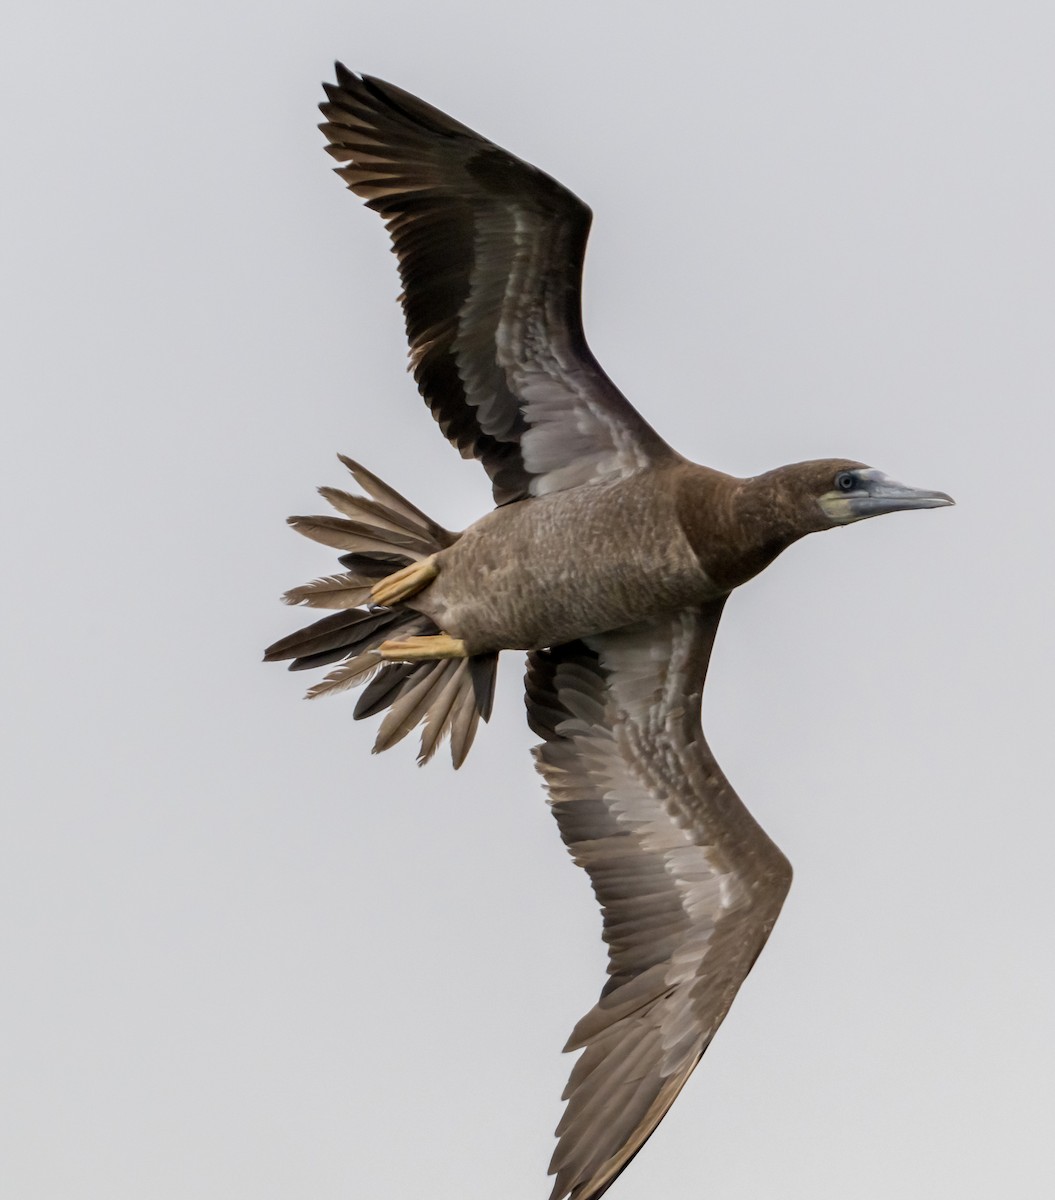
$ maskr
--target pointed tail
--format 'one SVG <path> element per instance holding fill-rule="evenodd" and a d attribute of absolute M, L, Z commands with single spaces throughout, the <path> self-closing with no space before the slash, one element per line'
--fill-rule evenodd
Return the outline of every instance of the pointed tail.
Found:
<path fill-rule="evenodd" d="M 384 641 L 440 633 L 431 619 L 400 604 L 368 607 L 371 590 L 380 580 L 451 545 L 457 536 L 438 525 L 387 485 L 352 460 L 339 456 L 367 496 L 358 496 L 325 486 L 320 492 L 342 516 L 291 517 L 288 522 L 303 535 L 345 552 L 339 560 L 345 571 L 292 589 L 282 598 L 288 603 L 340 610 L 274 643 L 265 653 L 265 661 L 291 660 L 290 671 L 340 663 L 307 693 L 308 699 L 366 684 L 352 715 L 359 719 L 389 710 L 381 725 L 373 749 L 376 754 L 400 741 L 419 724 L 423 725 L 418 762 L 430 759 L 445 735 L 450 735 L 452 762 L 457 769 L 466 758 L 481 718 L 488 720 L 493 700 L 498 655 L 494 653 L 467 658 L 408 662 L 385 662 L 378 651 Z"/>

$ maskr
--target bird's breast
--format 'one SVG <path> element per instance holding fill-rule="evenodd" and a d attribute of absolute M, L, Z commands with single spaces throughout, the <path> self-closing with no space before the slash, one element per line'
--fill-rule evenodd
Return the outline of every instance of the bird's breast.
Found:
<path fill-rule="evenodd" d="M 646 478 L 601 486 L 592 485 L 499 508 L 466 530 L 456 543 L 438 556 L 439 574 L 434 583 L 410 603 L 430 616 L 446 631 L 465 640 L 473 653 L 505 648 L 536 649 L 616 628 L 662 613 L 701 604 L 719 592 L 706 577 L 679 524 L 672 495 Z"/>

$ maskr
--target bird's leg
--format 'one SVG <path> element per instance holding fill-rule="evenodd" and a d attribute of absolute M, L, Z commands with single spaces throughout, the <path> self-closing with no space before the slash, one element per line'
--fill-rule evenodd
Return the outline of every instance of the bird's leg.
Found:
<path fill-rule="evenodd" d="M 466 643 L 461 639 L 442 633 L 437 635 L 425 636 L 415 636 L 385 641 L 379 647 L 380 657 L 385 660 L 409 662 L 428 660 L 460 658 L 468 657 Z"/>
<path fill-rule="evenodd" d="M 422 590 L 438 575 L 439 569 L 435 561 L 435 554 L 385 577 L 372 587 L 370 598 L 372 602 L 386 607 L 390 607 Z"/>

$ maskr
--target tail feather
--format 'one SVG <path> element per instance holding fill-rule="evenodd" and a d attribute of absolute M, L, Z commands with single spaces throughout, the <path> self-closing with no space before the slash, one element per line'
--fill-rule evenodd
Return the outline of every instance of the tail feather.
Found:
<path fill-rule="evenodd" d="M 426 721 L 434 704 L 442 699 L 443 685 L 460 664 L 454 660 L 433 660 L 426 663 L 427 669 L 418 672 L 395 700 L 379 729 L 373 752 L 378 753 L 398 743 L 417 725 Z M 425 759 L 425 745 L 423 736 L 421 759 Z"/>
<path fill-rule="evenodd" d="M 464 687 L 469 668 L 466 660 L 462 659 L 455 664 L 454 671 L 445 672 L 443 687 L 434 701 L 430 704 L 421 733 L 421 756 L 426 761 L 431 758 L 444 735 L 450 732 L 450 719 L 457 699 Z"/>
<path fill-rule="evenodd" d="M 477 701 L 475 692 L 464 691 L 459 697 L 456 703 L 451 723 L 450 741 L 452 761 L 455 769 L 459 768 L 465 760 L 474 739 L 481 715 L 487 720 L 490 711 L 482 713 Z M 491 668 L 492 676 L 497 668 L 497 654 Z"/>
<path fill-rule="evenodd" d="M 453 712 L 459 696 L 466 690 L 471 691 L 467 660 L 456 661 L 453 671 L 446 671 L 441 687 L 424 716 L 419 758 L 424 762 L 431 758 L 443 737 L 450 732 Z"/>
<path fill-rule="evenodd" d="M 327 666 L 347 658 L 348 651 L 346 646 L 338 646 L 327 651 L 323 651 L 300 657 L 291 662 L 288 668 L 291 671 L 298 671 L 311 670 Z"/>
<path fill-rule="evenodd" d="M 375 500 L 355 496 L 340 489 L 324 486 L 318 489 L 319 494 L 330 503 L 332 507 L 350 519 L 366 523 L 378 529 L 385 529 L 398 534 L 409 534 L 416 537 L 420 536 L 421 526 L 419 522 L 392 509 Z"/>
<path fill-rule="evenodd" d="M 339 454 L 338 457 L 351 473 L 360 487 L 381 504 L 402 514 L 417 526 L 427 532 L 440 549 L 450 545 L 456 540 L 456 535 L 439 525 L 392 488 L 352 459 Z"/>
<path fill-rule="evenodd" d="M 378 551 L 366 551 L 354 553 L 349 553 L 339 556 L 338 561 L 352 574 L 360 578 L 378 581 L 395 572 L 412 564 L 414 560 L 403 554 Z"/>
<path fill-rule="evenodd" d="M 299 516 L 288 517 L 288 523 L 305 536 L 330 547 L 347 551 L 367 551 L 382 548 L 398 548 L 413 560 L 424 558 L 435 551 L 427 540 L 407 533 L 389 530 L 366 522 L 325 515 L 309 516 Z"/>
<path fill-rule="evenodd" d="M 319 492 L 342 516 L 291 517 L 288 522 L 306 537 L 343 551 L 339 561 L 346 570 L 291 589 L 283 596 L 286 603 L 339 610 L 274 643 L 265 653 L 265 661 L 290 660 L 290 670 L 340 664 L 307 692 L 310 699 L 366 684 L 352 713 L 357 720 L 389 710 L 379 729 L 373 751 L 380 752 L 402 740 L 416 726 L 423 725 L 418 763 L 428 762 L 446 735 L 450 737 L 453 766 L 459 767 L 469 752 L 480 719 L 491 716 L 498 654 L 484 654 L 467 659 L 390 662 L 381 658 L 379 648 L 386 640 L 440 633 L 431 619 L 402 604 L 364 607 L 376 582 L 451 545 L 458 537 L 433 521 L 393 489 L 352 460 L 339 456 L 367 497 L 324 486 Z"/>
<path fill-rule="evenodd" d="M 384 665 L 377 674 L 367 685 L 357 700 L 353 715 L 356 720 L 376 715 L 390 706 L 401 691 L 403 686 L 417 668 L 417 664 L 408 662 L 389 662 Z"/>
<path fill-rule="evenodd" d="M 475 706 L 485 722 L 489 721 L 492 711 L 497 672 L 498 652 L 473 656 L 468 660 L 475 700 Z"/>
<path fill-rule="evenodd" d="M 363 582 L 358 575 L 349 572 L 320 578 L 309 583 L 289 590 L 281 598 L 289 605 L 305 604 L 312 607 L 339 609 L 355 608 L 368 601 L 373 582 Z"/>
<path fill-rule="evenodd" d="M 405 609 L 396 614 L 391 610 L 371 610 L 355 608 L 324 617 L 272 644 L 265 653 L 265 661 L 294 660 L 290 669 L 303 669 L 300 663 L 306 658 L 332 651 L 342 651 L 344 656 L 354 655 L 387 639 L 409 615 Z M 429 624 L 426 618 L 417 618 Z"/>
<path fill-rule="evenodd" d="M 377 650 L 370 650 L 344 663 L 339 667 L 325 676 L 323 680 L 313 685 L 305 694 L 305 698 L 314 699 L 323 695 L 332 695 L 358 685 L 371 677 L 382 664 L 383 660 Z"/>

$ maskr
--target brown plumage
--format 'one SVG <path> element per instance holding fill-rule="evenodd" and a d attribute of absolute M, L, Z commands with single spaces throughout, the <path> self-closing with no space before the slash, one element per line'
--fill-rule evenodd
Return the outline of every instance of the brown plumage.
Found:
<path fill-rule="evenodd" d="M 527 704 L 529 725 L 543 740 L 535 753 L 564 842 L 590 877 L 604 916 L 610 976 L 597 1004 L 577 1025 L 566 1048 L 583 1050 L 570 1077 L 551 1170 L 556 1176 L 551 1200 L 594 1200 L 608 1188 L 654 1130 L 701 1057 L 769 935 L 790 884 L 791 867 L 743 806 L 710 753 L 700 725 L 700 692 L 726 597 L 803 535 L 887 512 L 952 504 L 947 495 L 904 487 L 852 459 L 802 462 L 745 481 L 688 462 L 668 446 L 627 402 L 592 358 L 582 332 L 579 293 L 590 211 L 559 184 L 405 91 L 337 66 L 337 84 L 327 85 L 323 130 L 348 186 L 384 217 L 398 256 L 414 379 L 444 433 L 463 455 L 479 458 L 491 477 L 497 508 L 459 535 L 448 532 L 359 465 L 344 459 L 366 496 L 322 488 L 340 516 L 290 518 L 298 532 L 342 551 L 342 572 L 289 591 L 287 602 L 340 610 L 269 648 L 268 659 L 292 659 L 292 669 L 339 664 L 309 695 L 366 683 L 355 717 L 387 711 L 374 750 L 387 748 L 421 723 L 423 762 L 449 733 L 455 766 L 465 759 L 480 717 L 489 713 L 499 652 L 528 649 Z"/>

